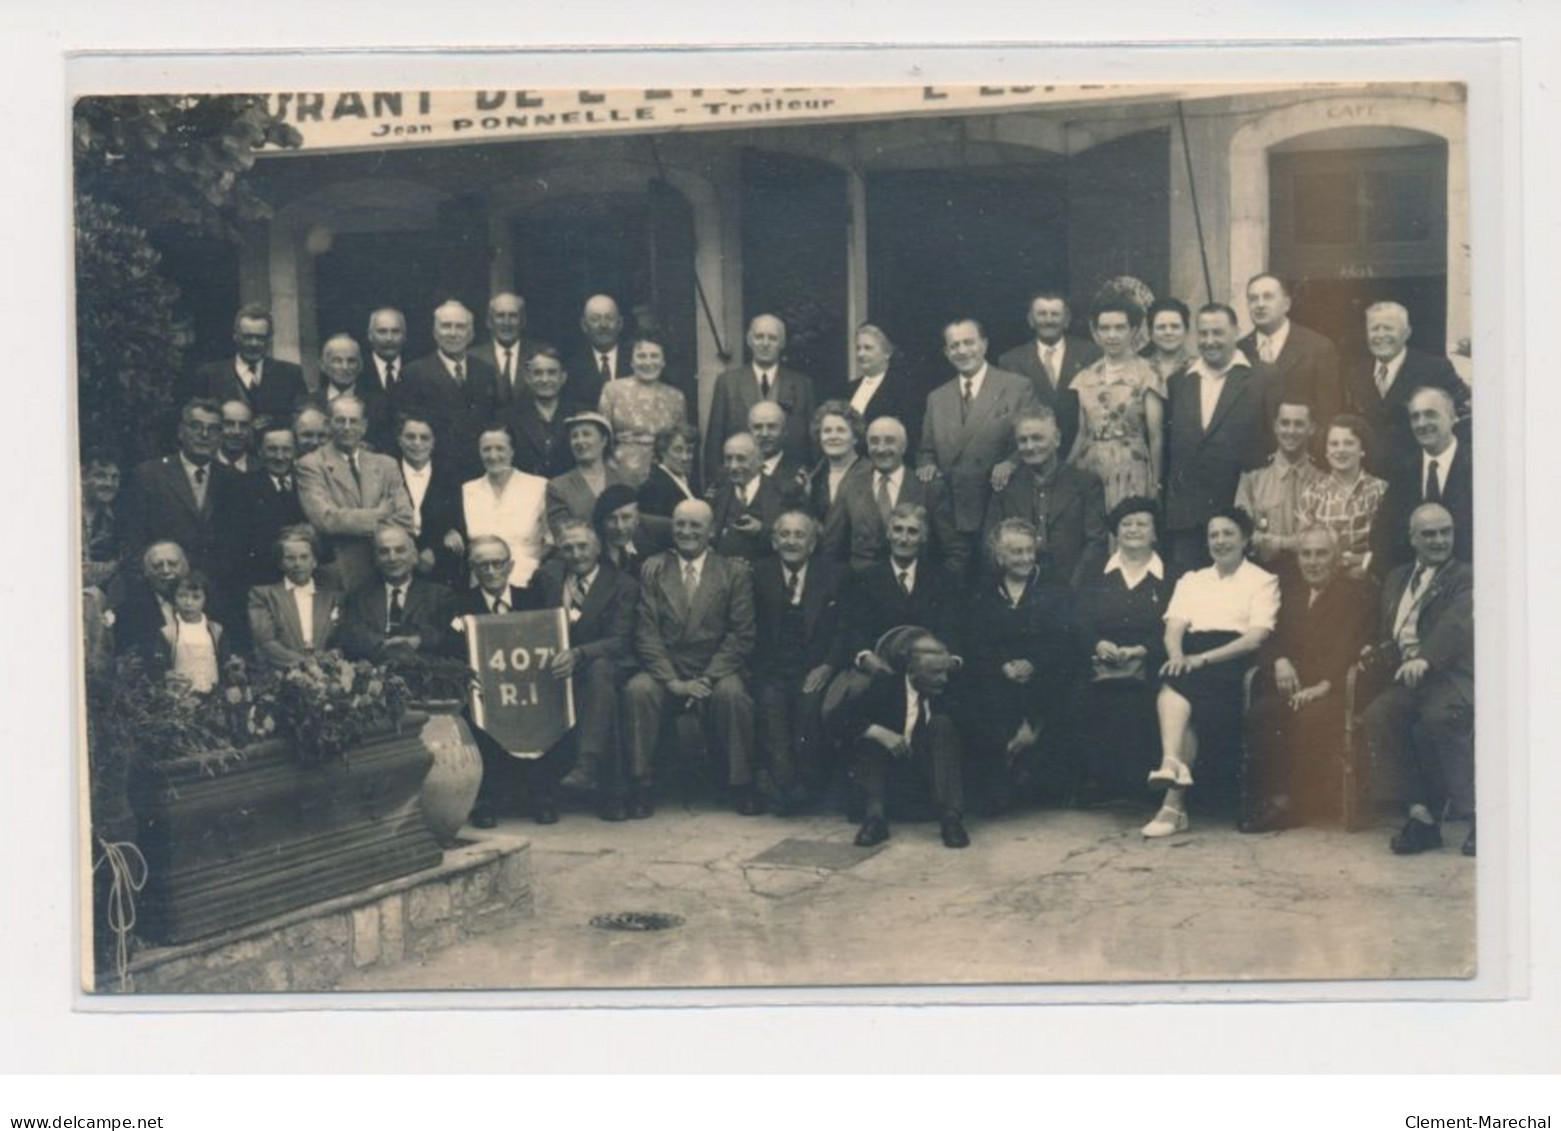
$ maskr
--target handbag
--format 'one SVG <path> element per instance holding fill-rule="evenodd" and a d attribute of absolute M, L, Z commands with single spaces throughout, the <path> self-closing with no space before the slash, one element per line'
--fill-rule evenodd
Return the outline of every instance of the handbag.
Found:
<path fill-rule="evenodd" d="M 1126 661 L 1111 663 L 1095 655 L 1092 659 L 1092 682 L 1145 682 L 1146 676 L 1144 657 L 1134 657 Z"/>

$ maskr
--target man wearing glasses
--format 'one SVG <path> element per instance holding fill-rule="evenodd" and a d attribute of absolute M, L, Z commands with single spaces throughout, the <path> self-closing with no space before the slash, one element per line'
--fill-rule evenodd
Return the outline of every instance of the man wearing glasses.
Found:
<path fill-rule="evenodd" d="M 145 462 L 134 468 L 124 504 L 126 562 L 137 562 L 148 546 L 164 540 L 182 547 L 192 569 L 209 572 L 215 563 L 213 517 L 220 499 L 232 489 L 228 481 L 235 473 L 215 461 L 223 427 L 220 406 L 208 398 L 195 398 L 184 404 L 178 431 L 178 452 Z"/>

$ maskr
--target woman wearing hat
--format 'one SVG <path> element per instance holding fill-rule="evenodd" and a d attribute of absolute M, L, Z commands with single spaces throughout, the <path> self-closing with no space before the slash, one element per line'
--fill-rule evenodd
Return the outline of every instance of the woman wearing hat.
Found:
<path fill-rule="evenodd" d="M 610 485 L 625 482 L 623 475 L 607 462 L 607 454 L 613 442 L 613 430 L 607 418 L 597 412 L 586 411 L 574 414 L 565 421 L 575 468 L 548 481 L 546 492 L 546 515 L 550 527 L 568 517 L 590 522 L 597 497 Z"/>
<path fill-rule="evenodd" d="M 462 489 L 463 524 L 468 539 L 480 535 L 493 535 L 503 540 L 511 551 L 510 585 L 525 588 L 543 556 L 549 541 L 545 518 L 545 503 L 550 491 L 548 480 L 518 470 L 513 466 L 514 446 L 509 431 L 500 424 L 482 430 L 478 438 L 479 453 L 485 472 L 484 476 L 464 483 Z"/>
<path fill-rule="evenodd" d="M 595 500 L 591 522 L 601 542 L 601 562 L 637 579 L 644 560 L 661 549 L 649 535 L 642 520 L 636 491 L 626 484 L 610 484 Z"/>
<path fill-rule="evenodd" d="M 655 440 L 658 434 L 687 419 L 686 401 L 682 392 L 661 381 L 666 362 L 664 346 L 660 339 L 647 333 L 640 333 L 632 343 L 633 379 L 610 382 L 604 386 L 600 400 L 600 412 L 616 435 L 613 457 L 625 481 L 636 488 L 646 480 L 650 472 Z"/>

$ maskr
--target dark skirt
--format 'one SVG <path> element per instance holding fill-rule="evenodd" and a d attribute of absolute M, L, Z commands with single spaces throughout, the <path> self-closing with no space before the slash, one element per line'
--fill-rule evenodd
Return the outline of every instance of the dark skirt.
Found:
<path fill-rule="evenodd" d="M 1211 776 L 1223 783 L 1234 779 L 1238 764 L 1243 718 L 1243 681 L 1250 657 L 1239 657 L 1232 660 L 1216 663 L 1164 680 L 1164 684 L 1184 697 L 1192 708 L 1192 724 L 1198 738 L 1198 776 L 1200 783 Z M 1183 654 L 1189 657 L 1213 650 L 1239 638 L 1241 634 L 1233 632 L 1189 632 L 1183 637 Z"/>

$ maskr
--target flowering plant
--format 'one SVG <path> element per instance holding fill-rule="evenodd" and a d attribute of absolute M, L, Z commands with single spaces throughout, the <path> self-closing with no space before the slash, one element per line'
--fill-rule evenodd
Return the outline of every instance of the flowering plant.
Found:
<path fill-rule="evenodd" d="M 281 673 L 266 705 L 273 709 L 277 730 L 294 743 L 304 764 L 315 764 L 338 756 L 361 740 L 366 732 L 399 722 L 410 697 L 406 681 L 393 671 L 366 661 L 351 662 L 334 651 L 315 655 Z"/>

